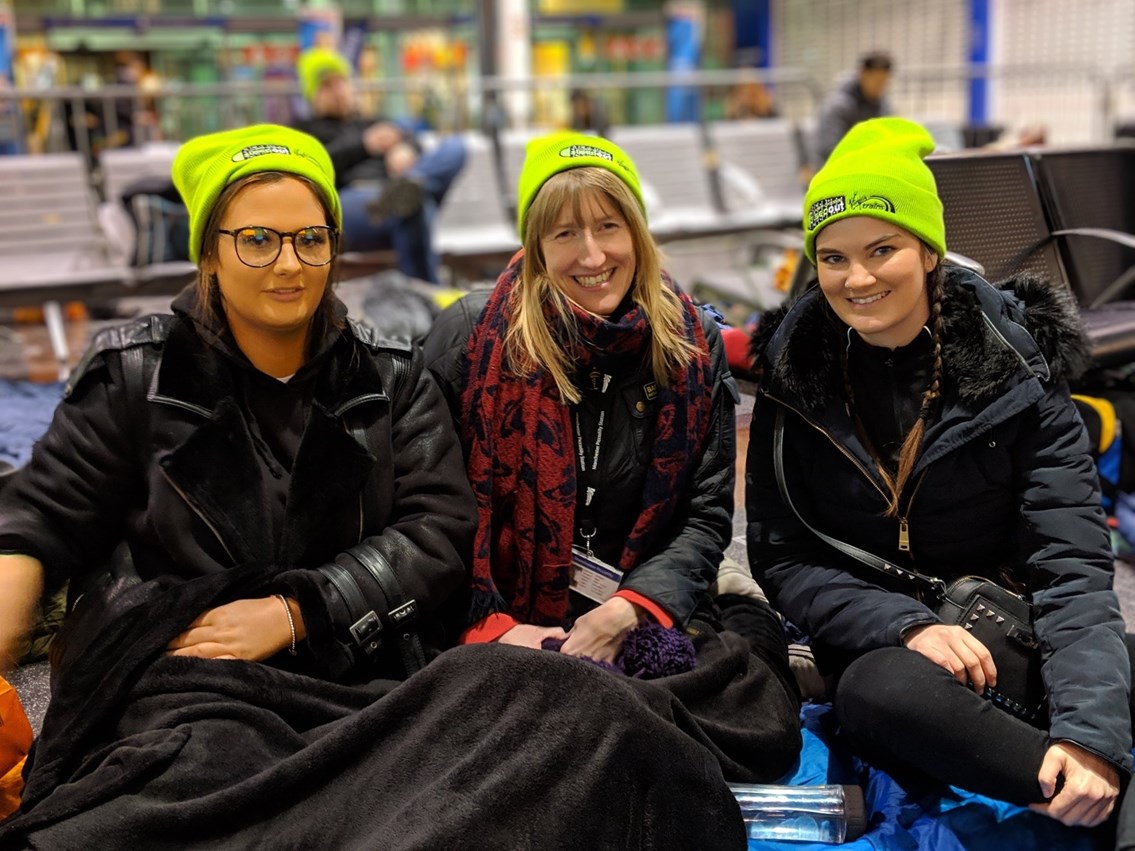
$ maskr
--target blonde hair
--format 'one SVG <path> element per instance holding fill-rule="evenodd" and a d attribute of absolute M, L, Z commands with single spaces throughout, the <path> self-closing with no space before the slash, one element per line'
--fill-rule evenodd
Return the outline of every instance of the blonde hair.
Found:
<path fill-rule="evenodd" d="M 197 297 L 196 316 L 205 326 L 214 324 L 218 315 L 222 315 L 219 284 L 216 274 L 205 269 L 215 264 L 218 252 L 220 222 L 229 205 L 240 191 L 249 185 L 275 183 L 288 178 L 298 181 L 310 189 L 323 209 L 326 225 L 334 227 L 335 218 L 331 205 L 319 187 L 312 181 L 298 174 L 278 172 L 258 172 L 230 184 L 225 187 L 214 204 L 204 225 L 196 282 Z M 322 300 L 315 315 L 322 318 L 332 327 L 342 328 L 343 323 L 334 316 L 334 303 L 333 284 L 337 279 L 339 260 L 337 253 L 330 266 L 327 283 Z"/>
<path fill-rule="evenodd" d="M 691 362 L 699 354 L 696 346 L 686 339 L 683 302 L 661 279 L 661 254 L 647 228 L 645 217 L 632 191 L 616 176 L 604 168 L 581 167 L 556 174 L 542 186 L 529 208 L 523 240 L 525 259 L 518 284 L 513 290 L 510 307 L 512 316 L 504 341 L 511 367 L 523 376 L 543 367 L 555 382 L 564 403 L 578 403 L 582 394 L 572 379 L 574 361 L 563 341 L 558 339 L 545 314 L 544 303 L 552 304 L 566 333 L 567 343 L 579 341 L 577 326 L 566 296 L 554 285 L 548 272 L 541 244 L 542 237 L 551 232 L 564 209 L 571 209 L 574 221 L 581 222 L 586 200 L 598 196 L 613 206 L 628 225 L 635 254 L 635 268 L 630 291 L 633 302 L 641 308 L 652 330 L 649 355 L 652 373 L 660 386 L 669 386 L 671 375 Z"/>

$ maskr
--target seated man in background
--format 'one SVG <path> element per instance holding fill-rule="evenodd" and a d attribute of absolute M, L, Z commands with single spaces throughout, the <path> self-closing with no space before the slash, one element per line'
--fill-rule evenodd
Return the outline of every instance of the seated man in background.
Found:
<path fill-rule="evenodd" d="M 302 53 L 296 70 L 305 97 L 311 105 L 312 117 L 297 122 L 295 126 L 322 141 L 331 157 L 344 213 L 344 251 L 362 251 L 388 247 L 397 251 L 399 270 L 412 277 L 437 283 L 437 259 L 431 248 L 432 221 L 438 204 L 465 162 L 465 147 L 459 138 L 447 139 L 425 152 L 409 130 L 400 124 L 380 118 L 372 119 L 360 117 L 349 62 L 337 52 L 320 47 Z"/>

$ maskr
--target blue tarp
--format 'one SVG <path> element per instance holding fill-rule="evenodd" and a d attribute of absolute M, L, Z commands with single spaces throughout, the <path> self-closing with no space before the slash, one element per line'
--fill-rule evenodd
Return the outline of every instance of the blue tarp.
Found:
<path fill-rule="evenodd" d="M 0 460 L 19 467 L 30 458 L 32 446 L 46 431 L 57 403 L 61 397 L 64 385 L 60 383 L 36 383 L 24 381 L 0 380 Z"/>
<path fill-rule="evenodd" d="M 794 785 L 858 784 L 864 787 L 869 824 L 867 835 L 838 847 L 852 851 L 1101 851 L 1109 847 L 1104 830 L 1091 831 L 1066 827 L 1049 818 L 1026 809 L 953 788 L 941 796 L 924 794 L 916 800 L 885 773 L 867 766 L 852 755 L 840 739 L 830 705 L 809 705 L 802 709 L 804 746 L 797 770 L 787 782 Z M 829 844 L 750 840 L 749 851 L 829 851 L 835 846 Z"/>

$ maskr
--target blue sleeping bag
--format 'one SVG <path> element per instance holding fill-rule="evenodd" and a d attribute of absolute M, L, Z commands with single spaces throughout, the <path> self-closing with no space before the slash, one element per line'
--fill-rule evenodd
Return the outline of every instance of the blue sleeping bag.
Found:
<path fill-rule="evenodd" d="M 749 851 L 829 851 L 836 846 L 851 851 L 1103 851 L 1114 846 L 1108 826 L 1092 830 L 1065 827 L 1052 819 L 1024 808 L 952 788 L 945 794 L 926 793 L 916 797 L 906 791 L 887 774 L 866 765 L 851 754 L 837 732 L 836 720 L 829 704 L 807 704 L 801 711 L 804 745 L 797 769 L 787 782 L 793 785 L 858 784 L 864 788 L 869 829 L 863 837 L 840 846 L 819 843 L 749 840 Z"/>

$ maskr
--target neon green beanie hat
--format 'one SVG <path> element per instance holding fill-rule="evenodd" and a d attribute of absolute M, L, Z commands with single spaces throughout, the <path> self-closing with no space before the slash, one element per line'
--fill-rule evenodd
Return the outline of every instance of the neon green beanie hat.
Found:
<path fill-rule="evenodd" d="M 334 169 L 329 156 L 320 142 L 308 134 L 286 127 L 266 124 L 246 127 L 197 137 L 188 141 L 179 148 L 172 166 L 172 178 L 189 212 L 189 256 L 195 262 L 199 261 L 204 237 L 203 229 L 218 198 L 226 186 L 252 174 L 264 172 L 281 172 L 299 175 L 312 181 L 323 193 L 334 215 L 336 228 L 342 228 L 342 213 L 339 197 L 335 187 Z"/>
<path fill-rule="evenodd" d="M 327 48 L 310 48 L 301 54 L 297 63 L 297 74 L 305 100 L 312 101 L 325 77 L 332 74 L 350 78 L 352 74 L 351 66 L 347 59 L 337 52 Z"/>
<path fill-rule="evenodd" d="M 894 223 L 920 238 L 942 257 L 946 252 L 943 210 L 933 175 L 922 159 L 934 149 L 934 142 L 927 130 L 917 123 L 899 118 L 879 118 L 858 123 L 847 133 L 809 184 L 804 203 L 805 255 L 815 264 L 815 241 L 819 230 L 836 221 L 855 216 L 870 216 Z"/>
<path fill-rule="evenodd" d="M 527 213 L 538 192 L 549 179 L 560 172 L 581 167 L 598 167 L 612 172 L 630 188 L 645 216 L 645 206 L 635 165 L 622 149 L 606 138 L 570 132 L 558 132 L 531 140 L 528 144 L 518 186 L 518 228 L 520 236 L 524 238 Z"/>

